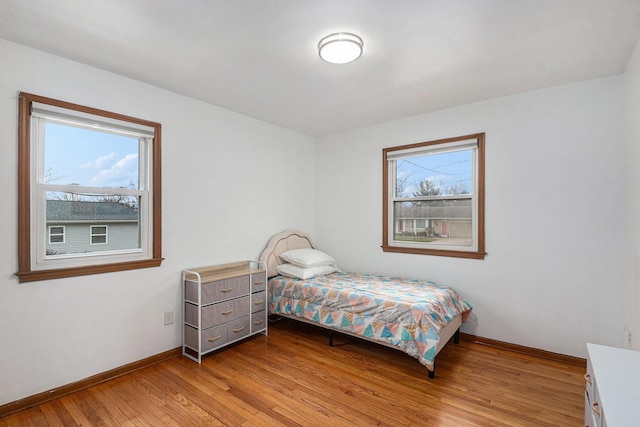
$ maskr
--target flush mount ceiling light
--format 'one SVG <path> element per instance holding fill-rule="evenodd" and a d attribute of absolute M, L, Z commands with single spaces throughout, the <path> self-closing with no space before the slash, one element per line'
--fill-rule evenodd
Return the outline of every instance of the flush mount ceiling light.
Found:
<path fill-rule="evenodd" d="M 318 49 L 320 58 L 327 62 L 337 64 L 341 64 L 351 62 L 359 58 L 363 51 L 363 43 L 362 39 L 354 34 L 341 32 L 329 35 L 321 39 L 318 45 Z"/>

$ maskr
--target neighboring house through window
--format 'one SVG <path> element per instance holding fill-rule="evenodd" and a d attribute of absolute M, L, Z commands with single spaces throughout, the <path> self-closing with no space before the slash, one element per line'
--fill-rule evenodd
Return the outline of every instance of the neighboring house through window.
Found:
<path fill-rule="evenodd" d="M 482 259 L 485 255 L 484 240 L 484 133 L 383 149 L 383 251 Z"/>
<path fill-rule="evenodd" d="M 161 264 L 161 197 L 160 124 L 26 93 L 20 93 L 19 118 L 19 270 L 17 274 L 21 282 L 157 266 Z"/>
<path fill-rule="evenodd" d="M 53 224 L 59 225 L 63 224 L 68 237 L 63 244 L 49 245 L 46 252 L 52 255 L 57 255 L 124 250 L 139 247 L 139 217 L 137 208 L 115 201 L 102 201 L 98 202 L 86 201 L 54 200 L 47 200 L 47 223 L 50 229 Z M 101 225 L 89 224 L 96 221 L 100 221 Z M 113 238 L 109 239 L 110 234 Z"/>

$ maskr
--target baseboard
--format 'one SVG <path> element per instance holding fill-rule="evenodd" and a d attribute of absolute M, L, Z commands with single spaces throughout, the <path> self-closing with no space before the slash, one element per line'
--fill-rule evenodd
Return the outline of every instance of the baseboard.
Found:
<path fill-rule="evenodd" d="M 569 364 L 586 368 L 586 359 L 578 357 L 561 354 L 539 349 L 486 338 L 464 333 L 460 334 L 461 339 L 481 345 L 502 349 L 546 359 Z"/>
<path fill-rule="evenodd" d="M 67 385 L 8 403 L 0 406 L 0 418 L 26 409 L 72 393 L 101 383 L 146 367 L 151 366 L 166 360 L 180 355 L 183 348 L 179 347 L 111 370 L 110 370 Z"/>

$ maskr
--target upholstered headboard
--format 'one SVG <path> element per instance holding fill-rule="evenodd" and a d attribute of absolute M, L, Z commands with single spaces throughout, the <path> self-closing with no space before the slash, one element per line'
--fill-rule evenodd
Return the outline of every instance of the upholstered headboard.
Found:
<path fill-rule="evenodd" d="M 267 267 L 267 276 L 272 277 L 278 275 L 276 267 L 284 262 L 279 257 L 280 254 L 289 250 L 305 248 L 315 248 L 310 236 L 306 233 L 295 230 L 285 230 L 273 236 L 272 236 L 260 256 L 260 261 L 265 263 Z"/>

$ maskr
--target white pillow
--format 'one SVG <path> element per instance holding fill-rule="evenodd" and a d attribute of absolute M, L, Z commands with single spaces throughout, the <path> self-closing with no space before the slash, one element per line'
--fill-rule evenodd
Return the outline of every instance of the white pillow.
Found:
<path fill-rule="evenodd" d="M 285 252 L 280 255 L 281 259 L 291 264 L 302 267 L 331 266 L 336 266 L 336 261 L 332 257 L 325 253 L 311 248 L 303 248 L 301 249 L 296 249 Z"/>
<path fill-rule="evenodd" d="M 277 266 L 277 270 L 279 274 L 289 277 L 301 279 L 309 279 L 320 275 L 324 275 L 332 273 L 336 271 L 336 267 L 332 266 L 299 267 L 295 265 L 287 263 L 288 264 L 282 264 Z"/>

